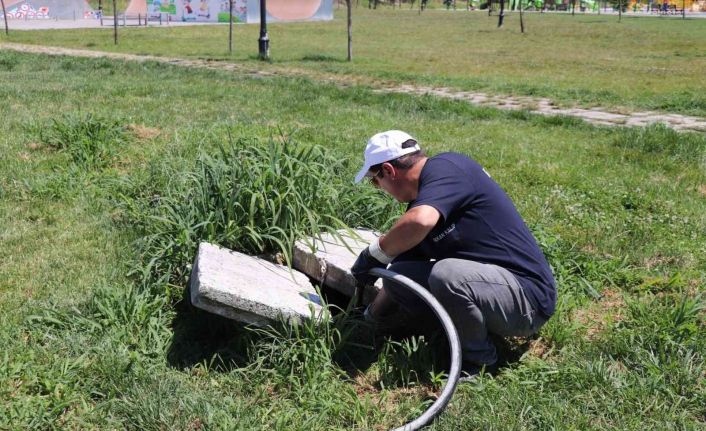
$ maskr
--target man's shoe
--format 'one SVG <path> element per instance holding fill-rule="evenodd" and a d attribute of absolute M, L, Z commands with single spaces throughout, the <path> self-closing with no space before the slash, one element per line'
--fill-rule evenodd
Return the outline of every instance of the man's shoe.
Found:
<path fill-rule="evenodd" d="M 497 363 L 489 364 L 477 364 L 465 361 L 463 361 L 460 374 L 459 383 L 469 382 L 473 381 L 482 375 L 492 375 L 496 374 L 498 368 Z"/>

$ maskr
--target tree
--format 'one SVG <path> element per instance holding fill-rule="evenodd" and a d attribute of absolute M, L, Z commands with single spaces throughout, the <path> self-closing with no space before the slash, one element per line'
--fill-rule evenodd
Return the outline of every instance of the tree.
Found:
<path fill-rule="evenodd" d="M 624 12 L 627 6 L 625 1 L 623 0 L 607 0 L 606 3 L 610 4 L 613 9 L 618 9 L 619 13 Z"/>
<path fill-rule="evenodd" d="M 498 24 L 498 28 L 502 27 L 504 19 L 504 14 L 505 0 L 500 0 L 500 7 Z"/>
<path fill-rule="evenodd" d="M 114 44 L 117 45 L 118 43 L 118 29 L 117 31 L 118 25 L 118 17 L 116 4 L 116 0 L 113 0 L 113 6 L 114 26 Z"/>
<path fill-rule="evenodd" d="M 347 10 L 347 30 L 348 38 L 347 59 L 348 61 L 352 61 L 352 0 L 346 0 Z"/>
<path fill-rule="evenodd" d="M 9 35 L 9 31 L 7 19 L 7 15 L 5 5 L 4 0 L 0 0 L 0 3 L 2 7 L 2 9 L 4 20 L 5 31 L 6 35 Z"/>
<path fill-rule="evenodd" d="M 520 19 L 521 33 L 524 33 L 524 28 L 523 13 L 523 9 L 522 0 L 519 0 L 519 11 Z"/>
<path fill-rule="evenodd" d="M 233 25 L 233 0 L 229 0 L 229 40 L 228 44 L 229 48 L 229 54 L 232 54 L 232 47 Z"/>

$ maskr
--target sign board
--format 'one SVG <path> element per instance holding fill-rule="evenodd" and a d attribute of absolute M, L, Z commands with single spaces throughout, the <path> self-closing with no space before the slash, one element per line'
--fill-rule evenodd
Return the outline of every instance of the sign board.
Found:
<path fill-rule="evenodd" d="M 155 20 L 168 14 L 173 21 L 192 22 L 228 22 L 229 14 L 229 0 L 131 0 L 125 12 L 129 16 L 147 15 Z M 317 21 L 333 19 L 333 0 L 266 0 L 267 16 L 267 22 Z M 259 23 L 260 19 L 260 0 L 233 0 L 233 12 L 234 22 Z M 42 0 L 46 1 L 62 1 L 60 0 Z M 70 0 L 83 2 L 85 0 Z M 23 0 L 27 1 L 40 1 L 38 0 Z"/>
<path fill-rule="evenodd" d="M 333 20 L 333 0 L 266 0 L 267 22 L 309 21 Z M 247 0 L 247 22 L 260 22 L 260 0 Z"/>

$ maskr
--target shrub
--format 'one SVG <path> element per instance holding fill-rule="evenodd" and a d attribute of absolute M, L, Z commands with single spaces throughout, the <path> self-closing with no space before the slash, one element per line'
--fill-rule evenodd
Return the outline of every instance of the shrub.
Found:
<path fill-rule="evenodd" d="M 85 115 L 68 115 L 58 119 L 53 119 L 49 127 L 38 129 L 39 139 L 43 144 L 69 154 L 74 164 L 85 170 L 100 169 L 107 167 L 114 161 L 119 147 L 127 142 L 129 137 L 127 129 L 116 121 L 96 116 L 92 114 Z"/>
<path fill-rule="evenodd" d="M 355 187 L 348 177 L 340 174 L 349 170 L 345 162 L 330 155 L 321 147 L 299 144 L 289 139 L 263 141 L 256 139 L 239 139 L 224 146 L 219 144 L 217 153 L 210 155 L 202 150 L 192 171 L 165 173 L 179 178 L 159 194 L 124 198 L 129 217 L 142 230 L 142 239 L 138 242 L 140 259 L 137 271 L 144 279 L 153 281 L 160 279 L 174 283 L 185 283 L 199 242 L 208 241 L 249 254 L 280 253 L 289 263 L 293 242 L 306 236 L 335 231 L 345 226 L 382 227 L 397 214 L 398 206 L 367 187 Z M 142 185 L 134 184 L 131 188 L 139 193 Z"/>

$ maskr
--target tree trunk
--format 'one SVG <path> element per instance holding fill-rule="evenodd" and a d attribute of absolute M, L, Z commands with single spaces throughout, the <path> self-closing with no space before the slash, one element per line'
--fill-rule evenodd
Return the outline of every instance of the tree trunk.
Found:
<path fill-rule="evenodd" d="M 500 7 L 498 24 L 498 28 L 502 27 L 504 19 L 504 12 L 505 0 L 500 0 Z"/>
<path fill-rule="evenodd" d="M 0 0 L 0 3 L 2 7 L 2 10 L 4 19 L 4 23 L 5 31 L 6 35 L 9 35 L 9 31 L 7 19 L 7 15 L 5 5 L 4 0 Z"/>
<path fill-rule="evenodd" d="M 113 0 L 113 9 L 114 21 L 113 25 L 114 29 L 114 44 L 117 45 L 118 43 L 118 29 L 117 31 L 118 25 L 118 18 L 117 13 L 116 0 Z"/>
<path fill-rule="evenodd" d="M 232 44 L 233 36 L 233 4 L 234 0 L 229 0 L 229 40 L 228 44 L 229 50 L 229 54 L 232 54 L 233 50 Z"/>
<path fill-rule="evenodd" d="M 618 6 L 619 10 L 619 22 L 621 22 L 622 16 L 622 0 L 619 0 Z"/>
<path fill-rule="evenodd" d="M 519 11 L 520 19 L 521 33 L 524 33 L 525 27 L 524 28 L 523 13 L 522 0 L 519 0 Z"/>
<path fill-rule="evenodd" d="M 347 61 L 352 61 L 352 0 L 346 0 L 347 6 L 347 30 L 348 38 L 347 57 Z"/>
<path fill-rule="evenodd" d="M 488 4 L 487 2 L 488 8 L 488 16 L 491 16 L 492 14 L 492 0 L 488 0 Z"/>

